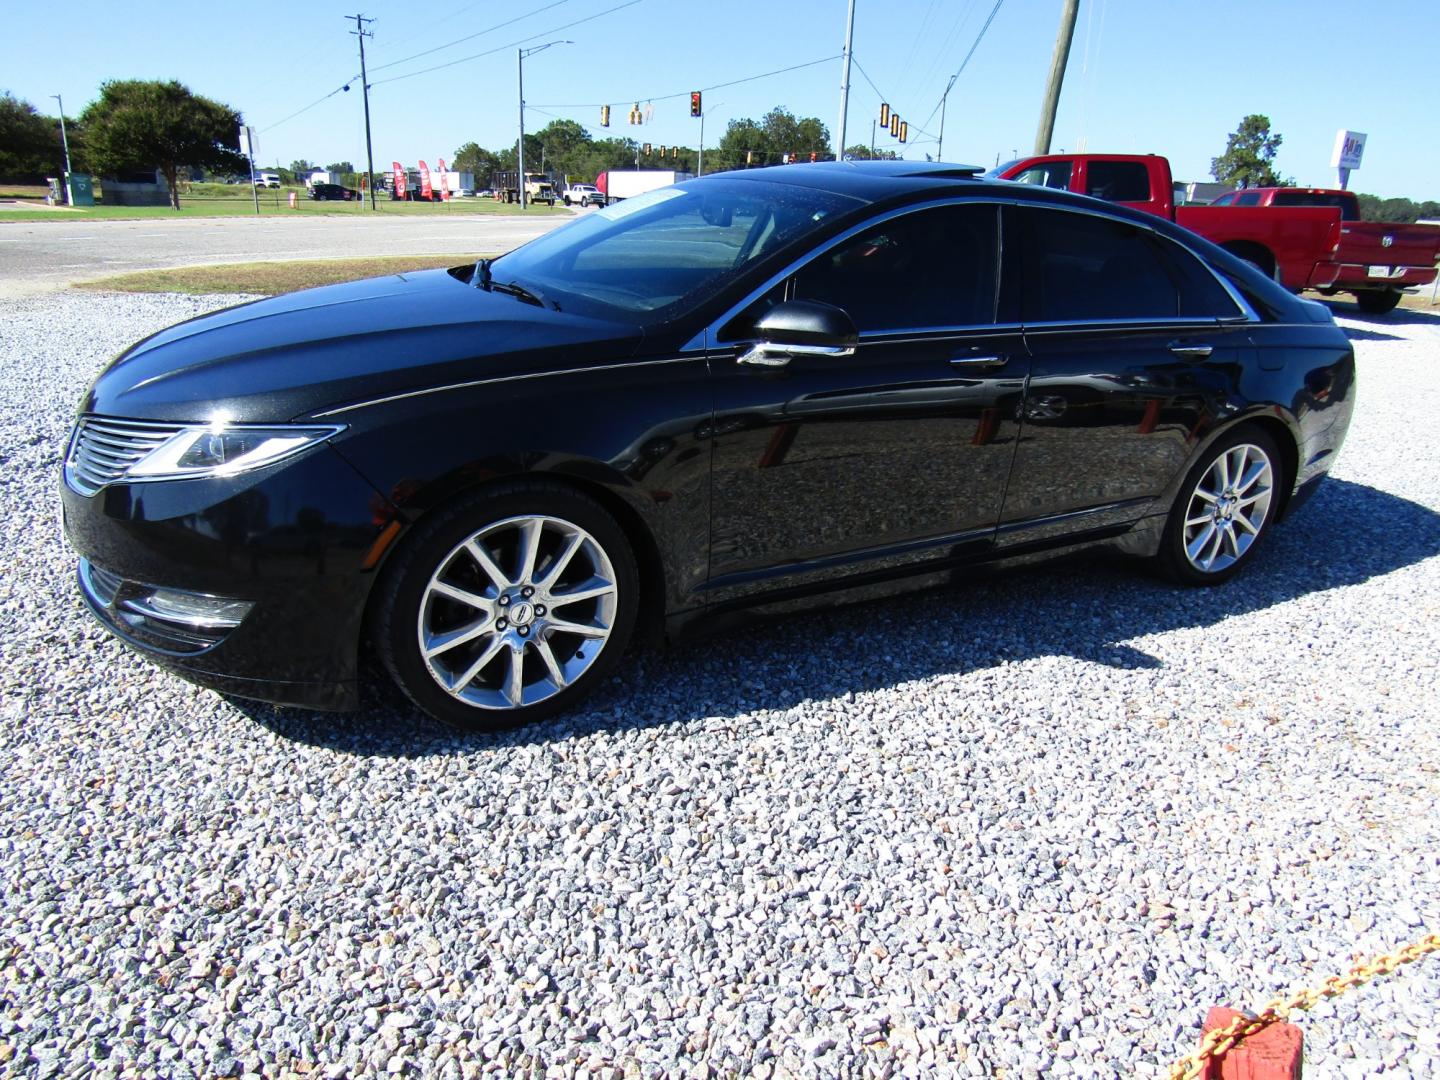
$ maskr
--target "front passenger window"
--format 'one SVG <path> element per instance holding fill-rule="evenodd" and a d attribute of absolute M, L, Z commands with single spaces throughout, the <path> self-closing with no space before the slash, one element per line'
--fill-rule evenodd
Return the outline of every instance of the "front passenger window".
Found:
<path fill-rule="evenodd" d="M 846 310 L 860 332 L 963 327 L 992 324 L 995 320 L 997 281 L 997 206 L 972 204 L 936 208 L 903 215 L 869 230 L 816 258 L 795 276 L 794 298 L 821 301 Z"/>

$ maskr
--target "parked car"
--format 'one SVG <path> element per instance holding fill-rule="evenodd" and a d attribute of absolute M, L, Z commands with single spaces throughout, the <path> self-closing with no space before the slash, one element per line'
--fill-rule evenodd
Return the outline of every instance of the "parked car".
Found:
<path fill-rule="evenodd" d="M 457 197 L 464 198 L 471 198 L 475 196 L 475 192 L 471 189 L 467 188 L 460 188 L 455 193 Z"/>
<path fill-rule="evenodd" d="M 571 184 L 564 193 L 563 198 L 565 205 L 570 206 L 577 203 L 584 208 L 592 204 L 605 205 L 606 201 L 594 185 L 582 184 Z"/>
<path fill-rule="evenodd" d="M 1323 206 L 1229 210 L 1208 206 L 1176 206 L 1169 160 L 1157 155 L 1137 155 L 1080 153 L 1047 155 L 1020 159 L 1001 165 L 989 175 L 1079 193 L 1146 212 L 1177 222 L 1251 263 L 1293 291 L 1329 288 L 1342 270 L 1337 255 L 1341 240 L 1341 219 L 1336 208 Z"/>
<path fill-rule="evenodd" d="M 1440 225 L 1363 222 L 1356 193 L 1346 190 L 1287 187 L 1269 187 L 1230 192 L 1214 201 L 1216 206 L 1303 207 L 1323 206 L 1340 210 L 1342 221 L 1341 235 L 1337 257 L 1341 269 L 1333 284 L 1320 290 L 1328 296 L 1343 291 L 1351 292 L 1362 310 L 1376 315 L 1391 311 L 1399 302 L 1403 289 L 1431 284 L 1437 277 L 1436 261 L 1440 258 Z"/>
<path fill-rule="evenodd" d="M 360 198 L 360 194 L 358 190 L 331 183 L 315 183 L 310 186 L 309 197 L 313 200 L 323 201 L 330 200 L 339 200 L 350 201 Z"/>
<path fill-rule="evenodd" d="M 1323 305 L 1297 298 L 1241 260 L 1157 217 L 1044 188 L 986 182 L 955 166 L 898 161 L 769 168 L 706 177 L 590 213 L 493 261 L 302 291 L 202 316 L 149 337 L 118 357 L 88 388 L 64 456 L 60 503 L 84 598 L 106 628 L 159 663 L 228 693 L 314 707 L 354 707 L 363 641 L 419 708 L 460 727 L 487 728 L 531 720 L 573 705 L 612 674 L 632 638 L 686 633 L 743 616 L 963 580 L 977 568 L 1100 543 L 1151 559 L 1187 585 L 1220 585 L 1251 561 L 1270 530 L 1313 492 L 1337 457 L 1354 405 L 1354 351 Z"/>

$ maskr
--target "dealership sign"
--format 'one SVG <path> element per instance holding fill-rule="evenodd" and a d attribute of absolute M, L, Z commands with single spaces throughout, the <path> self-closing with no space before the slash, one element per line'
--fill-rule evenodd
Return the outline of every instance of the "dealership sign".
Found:
<path fill-rule="evenodd" d="M 1367 134 L 1342 129 L 1338 131 L 1332 157 L 1331 166 L 1348 170 L 1359 169 L 1367 140 Z"/>

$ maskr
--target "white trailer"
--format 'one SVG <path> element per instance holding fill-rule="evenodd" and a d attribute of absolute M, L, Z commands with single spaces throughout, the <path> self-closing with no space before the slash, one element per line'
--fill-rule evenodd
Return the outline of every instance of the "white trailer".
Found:
<path fill-rule="evenodd" d="M 671 170 L 609 170 L 598 175 L 595 186 L 606 198 L 607 203 L 635 196 L 693 178 L 693 174 Z"/>

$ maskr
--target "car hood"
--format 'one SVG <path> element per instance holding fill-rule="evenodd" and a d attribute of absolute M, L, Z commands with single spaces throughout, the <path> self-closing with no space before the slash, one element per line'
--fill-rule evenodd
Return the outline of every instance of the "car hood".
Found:
<path fill-rule="evenodd" d="M 441 269 L 318 288 L 244 304 L 177 324 L 132 346 L 99 375 L 82 402 L 80 411 L 145 420 L 197 422 L 223 415 L 236 422 L 276 422 L 311 415 L 328 407 L 476 379 L 623 360 L 635 354 L 644 335 L 638 327 L 577 316 L 530 304 L 507 294 L 483 291 Z"/>

